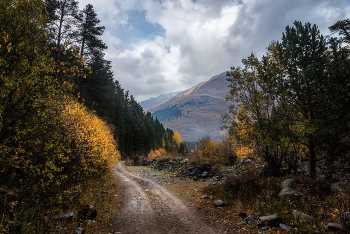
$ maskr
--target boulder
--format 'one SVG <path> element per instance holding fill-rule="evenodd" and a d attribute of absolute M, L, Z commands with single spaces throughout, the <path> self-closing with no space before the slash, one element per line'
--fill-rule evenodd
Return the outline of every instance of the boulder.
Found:
<path fill-rule="evenodd" d="M 292 214 L 295 220 L 309 221 L 313 218 L 312 217 L 306 214 L 296 210 L 293 210 Z"/>
<path fill-rule="evenodd" d="M 339 223 L 333 222 L 329 222 L 331 223 L 328 223 L 325 227 L 326 230 L 333 231 L 335 232 L 343 230 L 343 228 L 341 224 Z"/>
<path fill-rule="evenodd" d="M 250 214 L 248 217 L 244 218 L 244 222 L 243 223 L 247 225 L 251 225 L 255 224 L 254 219 Z"/>
<path fill-rule="evenodd" d="M 284 231 L 288 231 L 293 230 L 291 229 L 293 228 L 288 225 L 281 223 L 279 225 L 281 230 Z"/>
<path fill-rule="evenodd" d="M 210 172 L 206 171 L 202 173 L 201 177 L 204 179 L 208 178 L 209 173 Z"/>
<path fill-rule="evenodd" d="M 97 215 L 97 211 L 95 207 L 91 205 L 83 205 L 78 212 L 78 219 L 85 220 L 93 220 L 95 219 Z"/>
<path fill-rule="evenodd" d="M 73 233 L 74 234 L 85 234 L 85 229 L 83 228 L 76 228 Z"/>
<path fill-rule="evenodd" d="M 304 193 L 298 190 L 287 187 L 286 187 L 282 189 L 278 195 L 278 197 L 282 197 L 295 196 L 304 196 Z"/>
<path fill-rule="evenodd" d="M 220 200 L 216 200 L 215 202 L 214 200 L 214 205 L 217 207 L 222 207 L 226 205 L 224 201 Z"/>
<path fill-rule="evenodd" d="M 350 183 L 348 182 L 337 182 L 335 183 L 331 183 L 330 185 L 332 193 L 333 192 L 335 192 L 340 189 L 343 190 L 350 191 Z"/>
<path fill-rule="evenodd" d="M 277 214 L 275 214 L 273 215 L 263 216 L 259 217 L 258 221 L 257 222 L 258 226 L 262 226 L 266 225 L 273 226 L 273 227 L 278 225 L 278 223 L 280 223 L 282 221 L 281 218 L 279 218 Z"/>
<path fill-rule="evenodd" d="M 257 211 L 257 213 L 256 211 L 254 215 L 257 216 L 261 216 L 262 215 L 260 211 Z"/>
<path fill-rule="evenodd" d="M 282 189 L 288 187 L 290 187 L 292 184 L 294 180 L 292 179 L 288 179 L 284 181 L 283 181 L 280 186 L 281 188 Z"/>
<path fill-rule="evenodd" d="M 209 196 L 208 195 L 204 195 L 200 198 L 203 199 L 209 199 Z"/>
<path fill-rule="evenodd" d="M 56 220 L 72 220 L 72 219 L 74 216 L 73 212 L 69 212 L 69 213 L 57 215 L 53 218 Z"/>

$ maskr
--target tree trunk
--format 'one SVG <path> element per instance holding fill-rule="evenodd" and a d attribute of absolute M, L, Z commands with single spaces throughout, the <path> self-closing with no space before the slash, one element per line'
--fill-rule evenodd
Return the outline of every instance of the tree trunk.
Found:
<path fill-rule="evenodd" d="M 313 143 L 309 143 L 308 147 L 309 151 L 309 173 L 311 178 L 314 179 L 315 179 L 316 173 L 316 156 L 315 147 Z"/>
<path fill-rule="evenodd" d="M 66 2 L 64 2 L 61 8 L 60 22 L 59 25 L 57 39 L 57 46 L 59 51 L 60 51 L 60 47 L 62 36 L 62 31 L 64 16 L 65 6 Z"/>

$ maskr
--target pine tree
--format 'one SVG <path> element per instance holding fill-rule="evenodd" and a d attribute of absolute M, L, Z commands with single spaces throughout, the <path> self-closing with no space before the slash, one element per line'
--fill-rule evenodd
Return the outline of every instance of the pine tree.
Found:
<path fill-rule="evenodd" d="M 77 34 L 80 50 L 80 54 L 89 60 L 91 57 L 97 53 L 100 53 L 102 50 L 107 49 L 107 45 L 104 43 L 102 41 L 99 37 L 103 34 L 104 30 L 104 26 L 98 26 L 101 21 L 97 18 L 97 14 L 95 13 L 92 5 L 88 4 L 84 10 L 79 14 L 79 19 L 81 23 L 79 25 L 79 30 Z"/>

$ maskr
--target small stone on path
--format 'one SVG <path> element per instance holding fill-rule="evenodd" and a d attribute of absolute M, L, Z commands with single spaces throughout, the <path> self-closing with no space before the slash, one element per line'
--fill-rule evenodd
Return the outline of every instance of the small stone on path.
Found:
<path fill-rule="evenodd" d="M 216 200 L 215 202 L 214 200 L 214 205 L 218 207 L 225 206 L 225 202 L 221 200 Z"/>

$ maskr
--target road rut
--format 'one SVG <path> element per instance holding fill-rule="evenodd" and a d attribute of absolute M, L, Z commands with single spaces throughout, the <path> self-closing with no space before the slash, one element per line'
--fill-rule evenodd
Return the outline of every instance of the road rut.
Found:
<path fill-rule="evenodd" d="M 202 215 L 198 213 L 195 207 L 153 180 L 140 177 L 128 171 L 125 166 L 125 162 L 118 162 L 114 169 L 114 173 L 120 182 L 120 186 L 124 198 L 122 206 L 118 219 L 118 230 L 123 234 L 130 233 L 179 233 L 183 234 L 190 233 L 204 233 L 208 234 L 215 233 L 223 233 L 217 228 L 211 226 L 201 219 Z"/>

